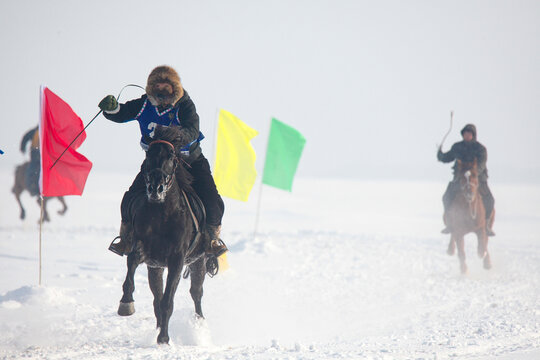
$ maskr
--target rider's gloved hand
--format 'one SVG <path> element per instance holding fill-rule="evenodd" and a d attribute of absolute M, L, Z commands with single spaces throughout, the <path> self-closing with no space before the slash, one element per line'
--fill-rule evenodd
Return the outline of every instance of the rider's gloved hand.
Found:
<path fill-rule="evenodd" d="M 118 106 L 118 103 L 116 99 L 113 95 L 107 95 L 106 97 L 102 99 L 100 103 L 98 105 L 101 110 L 108 112 L 115 110 Z"/>
<path fill-rule="evenodd" d="M 443 156 L 443 153 L 440 146 L 438 149 L 437 155 L 437 159 L 440 161 L 441 161 Z"/>

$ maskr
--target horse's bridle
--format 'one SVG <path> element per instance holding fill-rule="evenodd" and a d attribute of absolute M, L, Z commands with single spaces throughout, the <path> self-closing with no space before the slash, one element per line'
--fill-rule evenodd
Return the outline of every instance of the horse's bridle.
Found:
<path fill-rule="evenodd" d="M 174 153 L 175 149 L 175 148 L 173 144 L 165 140 L 155 140 L 151 142 L 150 143 L 148 147 L 149 149 L 153 144 L 162 143 L 169 145 L 172 149 Z"/>
<path fill-rule="evenodd" d="M 172 173 L 170 174 L 165 173 L 161 168 L 157 169 L 159 170 L 169 178 L 166 184 L 167 187 L 171 187 L 170 186 L 174 180 L 175 176 L 176 168 L 178 163 L 178 159 L 176 155 L 175 148 L 173 144 L 165 140 L 156 140 L 154 141 L 153 141 L 149 144 L 148 149 L 149 150 L 152 145 L 160 143 L 165 144 L 171 147 L 175 156 L 174 165 Z"/>

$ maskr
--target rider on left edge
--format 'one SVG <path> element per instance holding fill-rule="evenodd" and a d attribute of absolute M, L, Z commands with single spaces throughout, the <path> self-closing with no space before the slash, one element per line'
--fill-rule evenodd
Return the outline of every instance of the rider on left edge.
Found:
<path fill-rule="evenodd" d="M 39 184 L 40 162 L 39 126 L 36 127 L 26 132 L 21 141 L 20 147 L 20 151 L 25 154 L 27 145 L 30 141 L 30 162 L 28 167 L 27 167 L 25 176 L 26 186 L 31 195 L 34 196 L 39 194 Z"/>

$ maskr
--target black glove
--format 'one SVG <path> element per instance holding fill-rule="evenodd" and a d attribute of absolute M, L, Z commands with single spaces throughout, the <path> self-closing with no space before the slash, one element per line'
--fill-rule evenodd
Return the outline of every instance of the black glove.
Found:
<path fill-rule="evenodd" d="M 118 103 L 116 99 L 113 95 L 109 95 L 104 98 L 101 101 L 98 105 L 101 110 L 108 112 L 112 111 L 116 109 L 118 105 Z"/>
<path fill-rule="evenodd" d="M 441 147 L 439 147 L 437 154 L 437 159 L 440 161 L 442 161 L 443 153 L 441 149 Z"/>

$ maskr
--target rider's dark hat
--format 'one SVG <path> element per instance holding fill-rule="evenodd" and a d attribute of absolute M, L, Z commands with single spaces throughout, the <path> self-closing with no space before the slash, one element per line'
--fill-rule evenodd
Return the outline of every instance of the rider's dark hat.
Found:
<path fill-rule="evenodd" d="M 461 132 L 462 137 L 465 132 L 471 132 L 473 135 L 473 139 L 476 140 L 477 134 L 476 126 L 472 124 L 467 124 L 461 131 Z"/>

